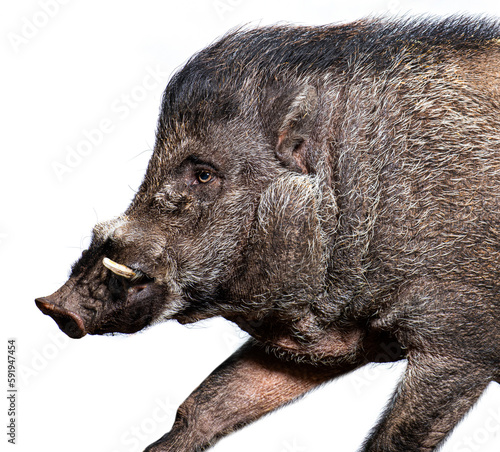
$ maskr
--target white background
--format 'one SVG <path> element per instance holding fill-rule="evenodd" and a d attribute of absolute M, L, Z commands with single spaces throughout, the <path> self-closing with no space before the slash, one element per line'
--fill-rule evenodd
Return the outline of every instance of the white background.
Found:
<path fill-rule="evenodd" d="M 16 451 L 137 452 L 170 429 L 176 407 L 204 377 L 243 341 L 245 336 L 222 319 L 186 328 L 172 321 L 132 336 L 65 338 L 53 321 L 36 310 L 33 298 L 54 292 L 66 279 L 70 267 L 87 245 L 90 231 L 96 221 L 114 217 L 126 208 L 141 180 L 153 145 L 157 115 L 162 91 L 173 71 L 194 53 L 235 26 L 243 24 L 268 24 L 284 21 L 302 24 L 320 24 L 350 21 L 371 14 L 445 14 L 459 12 L 487 13 L 500 16 L 499 0 L 485 1 L 456 0 L 306 1 L 235 0 L 173 1 L 22 0 L 2 3 L 0 22 L 2 69 L 0 73 L 1 154 L 0 175 L 0 255 L 3 355 L 6 362 L 7 338 L 17 338 L 18 392 L 17 446 L 7 445 L 7 405 L 3 396 L 1 443 Z M 312 452 L 323 451 L 355 452 L 377 419 L 405 366 L 400 365 L 367 367 L 314 392 L 306 398 L 219 442 L 214 451 Z M 470 416 L 457 428 L 443 450 L 449 452 L 500 451 L 500 387 L 492 384 Z M 88 155 L 77 158 L 74 149 Z M 156 78 L 144 79 L 152 71 Z"/>

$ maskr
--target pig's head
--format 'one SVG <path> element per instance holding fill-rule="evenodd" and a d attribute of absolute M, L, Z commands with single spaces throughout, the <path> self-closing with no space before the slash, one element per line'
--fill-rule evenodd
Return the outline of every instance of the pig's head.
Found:
<path fill-rule="evenodd" d="M 234 72 L 234 62 L 227 60 L 223 69 L 205 51 L 190 62 L 171 80 L 164 94 L 155 147 L 143 182 L 126 212 L 120 218 L 95 225 L 90 246 L 74 265 L 68 282 L 51 296 L 36 299 L 38 307 L 53 318 L 62 330 L 72 337 L 113 332 L 132 333 L 165 319 L 175 319 L 183 323 L 217 315 L 241 322 L 278 316 L 295 315 L 324 292 L 328 249 L 335 226 L 337 209 L 330 183 L 326 142 L 318 131 L 320 100 L 318 89 L 305 81 L 291 83 L 286 77 L 269 79 Z"/>

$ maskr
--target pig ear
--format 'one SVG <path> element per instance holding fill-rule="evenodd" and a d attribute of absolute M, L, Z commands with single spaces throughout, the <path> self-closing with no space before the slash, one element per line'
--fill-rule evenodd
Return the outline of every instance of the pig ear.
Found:
<path fill-rule="evenodd" d="M 291 169 L 305 174 L 310 173 L 312 169 L 310 138 L 317 118 L 318 102 L 318 94 L 315 87 L 308 85 L 299 90 L 289 105 L 287 113 L 278 131 L 278 135 L 276 147 L 276 155 L 281 162 Z"/>

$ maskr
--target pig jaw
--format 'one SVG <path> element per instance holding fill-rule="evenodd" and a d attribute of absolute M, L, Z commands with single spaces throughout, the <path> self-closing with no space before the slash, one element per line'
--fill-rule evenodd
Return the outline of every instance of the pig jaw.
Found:
<path fill-rule="evenodd" d="M 140 290 L 145 303 L 137 302 L 132 306 L 125 303 L 109 302 L 104 308 L 100 303 L 94 308 L 68 307 L 75 304 L 67 301 L 74 297 L 70 296 L 66 299 L 61 299 L 56 293 L 48 297 L 40 297 L 35 300 L 37 307 L 45 314 L 52 318 L 63 332 L 72 338 L 81 338 L 87 334 L 98 335 L 110 333 L 121 333 L 132 334 L 145 328 L 154 322 L 157 316 L 154 307 L 154 303 L 151 304 L 149 298 L 154 296 L 154 288 L 145 287 Z M 85 306 L 89 304 L 88 299 Z"/>
<path fill-rule="evenodd" d="M 174 297 L 168 289 L 168 285 L 159 284 L 153 279 L 131 283 L 124 278 L 112 273 L 99 263 L 103 259 L 99 259 L 94 268 L 84 275 L 72 276 L 64 286 L 50 296 L 37 298 L 35 302 L 39 309 L 54 320 L 62 331 L 72 338 L 80 338 L 88 334 L 124 333 L 129 334 L 139 331 L 155 322 L 165 310 L 164 304 Z"/>

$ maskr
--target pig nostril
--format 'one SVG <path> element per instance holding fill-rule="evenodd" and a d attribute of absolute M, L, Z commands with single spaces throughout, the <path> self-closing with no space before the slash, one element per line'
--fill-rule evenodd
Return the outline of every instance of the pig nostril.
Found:
<path fill-rule="evenodd" d="M 52 317 L 62 331 L 72 338 L 80 338 L 84 336 L 86 332 L 83 320 L 79 315 L 66 309 L 59 307 L 42 297 L 35 300 L 37 306 L 43 313 Z"/>

